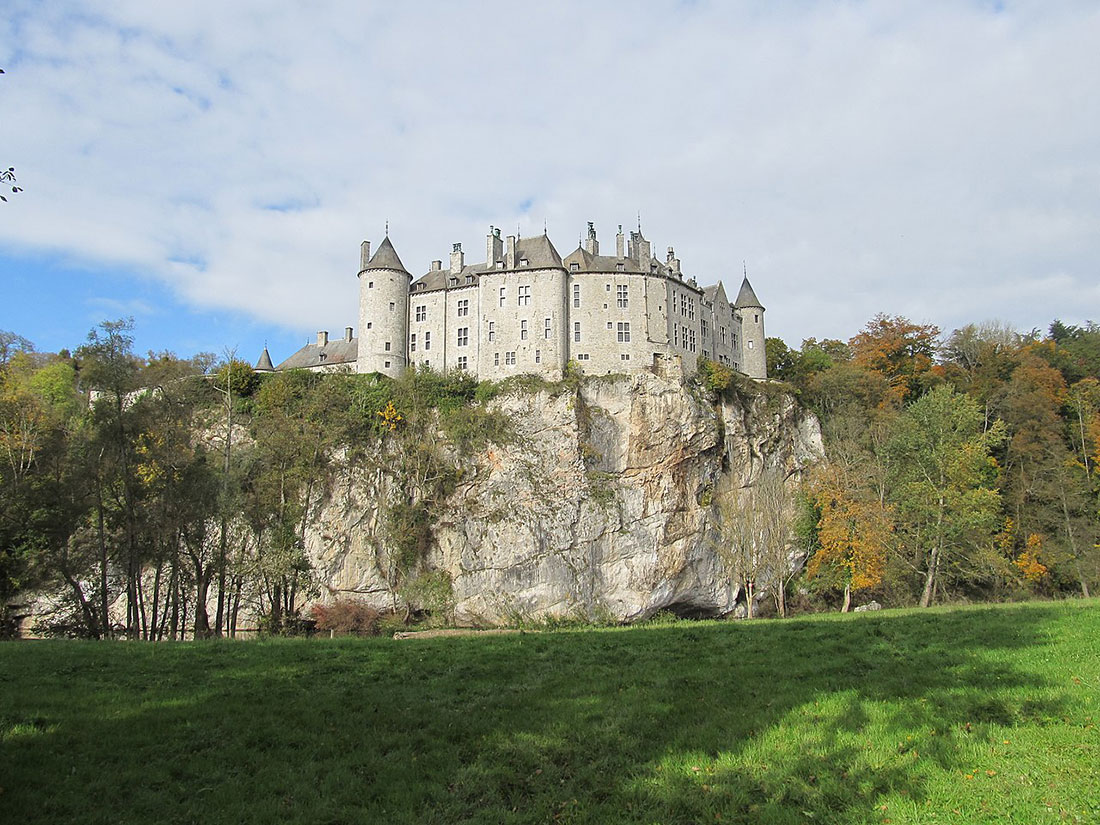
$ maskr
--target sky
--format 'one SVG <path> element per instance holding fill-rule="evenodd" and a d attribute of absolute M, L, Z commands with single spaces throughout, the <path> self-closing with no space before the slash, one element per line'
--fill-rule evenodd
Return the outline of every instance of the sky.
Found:
<path fill-rule="evenodd" d="M 796 347 L 807 337 L 848 339 L 880 311 L 950 329 L 997 319 L 1022 330 L 1100 319 L 1100 7 L 1090 0 L 991 0 L 678 2 L 523 2 L 318 2 L 121 0 L 99 3 L 3 0 L 0 40 L 0 168 L 14 167 L 22 190 L 0 205 L 0 329 L 19 333 L 45 352 L 79 346 L 98 322 L 133 316 L 136 351 L 233 354 L 254 362 L 266 342 L 277 363 L 325 328 L 336 334 L 357 322 L 359 244 L 388 235 L 415 277 L 462 242 L 469 261 L 481 260 L 490 225 L 528 236 L 546 231 L 564 257 L 592 221 L 606 250 L 618 229 L 641 228 L 659 258 L 673 245 L 686 274 L 736 293 L 744 269 L 767 309 L 766 332 Z"/>

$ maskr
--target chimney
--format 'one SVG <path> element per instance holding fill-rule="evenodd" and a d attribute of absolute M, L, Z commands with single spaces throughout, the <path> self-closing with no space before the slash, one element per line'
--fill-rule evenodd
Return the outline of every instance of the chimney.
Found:
<path fill-rule="evenodd" d="M 370 258 L 371 241 L 367 240 L 364 240 L 361 245 L 361 263 L 360 272 L 367 268 Z"/>
<path fill-rule="evenodd" d="M 679 259 L 675 257 L 674 248 L 670 246 L 667 251 L 666 263 L 671 272 L 678 275 L 680 274 L 680 263 Z"/>
<path fill-rule="evenodd" d="M 594 227 L 594 223 L 590 221 L 587 225 L 587 238 L 585 242 L 585 250 L 592 255 L 599 255 L 599 246 Z"/>
<path fill-rule="evenodd" d="M 351 342 L 353 339 L 353 327 L 345 327 L 345 333 L 344 340 L 347 342 Z"/>
<path fill-rule="evenodd" d="M 516 268 L 516 236 L 507 236 L 507 250 L 505 258 L 505 268 L 510 270 Z"/>
<path fill-rule="evenodd" d="M 460 273 L 464 266 L 464 252 L 463 254 L 461 243 L 454 243 L 453 250 L 450 256 L 450 273 L 455 274 Z"/>
<path fill-rule="evenodd" d="M 622 230 L 622 225 L 619 225 L 618 229 L 618 233 L 616 237 L 616 254 L 619 259 L 623 259 L 625 257 L 624 242 L 624 236 Z"/>
<path fill-rule="evenodd" d="M 430 267 L 431 271 L 441 271 L 442 261 L 440 260 L 432 260 Z"/>
<path fill-rule="evenodd" d="M 496 268 L 496 262 L 503 258 L 503 243 L 500 233 L 500 229 L 491 226 L 486 245 L 486 267 L 491 270 Z"/>
<path fill-rule="evenodd" d="M 328 331 L 318 331 L 317 336 L 317 346 L 322 347 L 326 346 L 328 342 Z"/>

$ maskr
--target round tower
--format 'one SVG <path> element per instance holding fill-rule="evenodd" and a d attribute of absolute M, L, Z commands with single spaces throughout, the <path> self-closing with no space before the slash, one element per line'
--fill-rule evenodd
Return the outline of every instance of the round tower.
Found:
<path fill-rule="evenodd" d="M 409 289 L 412 278 L 401 262 L 387 235 L 373 256 L 370 255 L 370 241 L 364 241 L 361 249 L 359 317 L 359 330 L 356 371 L 360 373 L 377 372 L 393 377 L 400 377 L 407 365 L 407 338 Z"/>
<path fill-rule="evenodd" d="M 767 373 L 764 321 L 764 308 L 752 289 L 746 274 L 734 305 L 741 319 L 741 369 L 749 377 L 760 380 L 766 379 Z"/>

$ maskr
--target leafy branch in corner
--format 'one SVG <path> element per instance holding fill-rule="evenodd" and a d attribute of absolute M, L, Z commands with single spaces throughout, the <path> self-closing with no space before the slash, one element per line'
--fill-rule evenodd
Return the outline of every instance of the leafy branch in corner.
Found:
<path fill-rule="evenodd" d="M 15 170 L 13 166 L 0 172 L 0 182 L 6 187 L 11 186 L 11 194 L 18 194 L 24 190 L 16 184 Z M 0 201 L 7 202 L 7 197 L 4 195 L 0 195 Z"/>

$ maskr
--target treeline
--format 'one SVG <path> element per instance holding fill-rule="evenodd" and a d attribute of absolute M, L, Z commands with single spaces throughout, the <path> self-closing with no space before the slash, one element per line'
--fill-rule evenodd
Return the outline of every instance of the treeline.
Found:
<path fill-rule="evenodd" d="M 1018 332 L 1000 323 L 969 325 L 942 337 L 937 327 L 880 314 L 848 341 L 807 339 L 796 351 L 777 338 L 766 341 L 770 376 L 788 382 L 821 419 L 828 458 L 814 471 L 806 486 L 807 519 L 803 519 L 802 540 L 811 552 L 801 591 L 817 603 L 849 605 L 853 593 L 888 604 L 928 604 L 944 600 L 989 600 L 1094 593 L 1100 584 L 1100 329 L 1091 322 L 1079 327 L 1053 322 L 1047 334 Z"/>
<path fill-rule="evenodd" d="M 259 617 L 261 630 L 291 633 L 301 629 L 303 603 L 318 591 L 304 548 L 310 517 L 336 481 L 364 467 L 384 481 L 389 494 L 380 507 L 386 539 L 377 561 L 395 595 L 400 592 L 406 605 L 446 603 L 448 583 L 423 567 L 432 505 L 450 493 L 457 474 L 434 435 L 442 424 L 451 444 L 477 446 L 487 438 L 506 438 L 508 423 L 476 402 L 494 391 L 468 377 L 415 373 L 400 382 L 359 375 L 322 375 L 299 371 L 257 376 L 246 362 L 203 355 L 184 360 L 165 353 L 139 357 L 132 352 L 131 321 L 102 323 L 74 353 L 43 354 L 18 335 L 0 332 L 0 619 L 4 633 L 13 634 L 25 597 L 33 591 L 59 593 L 49 624 L 53 632 L 66 635 L 157 640 L 237 634 L 242 616 Z"/>

